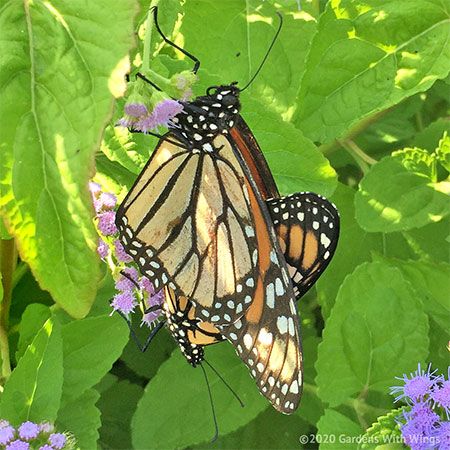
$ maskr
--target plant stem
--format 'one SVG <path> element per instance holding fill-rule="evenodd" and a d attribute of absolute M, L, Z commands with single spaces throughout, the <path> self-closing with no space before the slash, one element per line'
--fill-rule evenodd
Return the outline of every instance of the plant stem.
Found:
<path fill-rule="evenodd" d="M 376 160 L 372 158 L 363 151 L 354 141 L 348 139 L 346 140 L 338 140 L 339 144 L 350 154 L 361 169 L 365 175 L 369 170 L 369 166 L 377 162 Z"/>
<path fill-rule="evenodd" d="M 376 122 L 386 114 L 391 111 L 395 107 L 391 107 L 379 112 L 372 115 L 364 119 L 353 126 L 345 136 L 340 139 L 340 141 L 354 140 L 357 136 L 367 129 L 371 125 Z M 332 142 L 324 144 L 319 147 L 319 150 L 325 155 L 332 153 L 337 150 L 340 146 L 339 140 L 335 138 Z"/>
<path fill-rule="evenodd" d="M 148 11 L 146 20 L 145 35 L 143 47 L 143 51 L 142 70 L 145 74 L 149 68 L 150 59 L 151 43 L 151 38 L 153 26 L 153 13 L 152 8 L 158 5 L 159 0 L 151 0 Z"/>
<path fill-rule="evenodd" d="M 17 254 L 14 239 L 0 240 L 0 271 L 2 276 L 3 294 L 3 298 L 0 307 L 0 353 L 2 362 L 1 373 L 1 378 L 2 384 L 6 381 L 11 373 L 10 357 L 9 352 L 8 330 L 9 324 L 9 313 L 12 295 L 13 281 L 13 277 L 17 261 Z"/>

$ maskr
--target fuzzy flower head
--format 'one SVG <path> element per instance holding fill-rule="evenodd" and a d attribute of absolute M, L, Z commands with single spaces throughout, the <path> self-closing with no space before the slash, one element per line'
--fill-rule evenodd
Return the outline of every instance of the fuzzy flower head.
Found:
<path fill-rule="evenodd" d="M 449 366 L 447 375 L 447 379 L 442 378 L 438 382 L 433 390 L 431 394 L 431 398 L 436 406 L 443 408 L 446 414 L 447 418 L 450 418 L 450 368 Z"/>
<path fill-rule="evenodd" d="M 140 276 L 132 256 L 128 253 L 119 238 L 119 231 L 115 223 L 116 217 L 117 197 L 111 193 L 103 192 L 100 185 L 96 183 L 91 183 L 90 187 L 93 202 L 97 204 L 96 209 L 96 216 L 94 220 L 99 236 L 97 247 L 97 253 L 108 265 L 115 281 L 115 286 L 118 291 L 111 301 L 112 312 L 118 311 L 127 317 L 135 312 L 136 306 L 140 305 L 139 309 L 142 314 L 142 322 L 151 326 L 159 317 L 162 311 L 158 308 L 147 314 L 143 314 L 148 305 L 161 305 L 163 301 L 163 290 L 156 294 L 152 284 L 146 277 Z"/>
<path fill-rule="evenodd" d="M 9 442 L 13 440 L 15 436 L 15 430 L 8 422 L 4 421 L 6 424 L 0 427 L 0 445 L 5 445 Z"/>
<path fill-rule="evenodd" d="M 446 450 L 450 449 L 450 421 L 445 421 L 447 422 L 442 422 L 439 427 L 437 427 L 434 433 L 434 435 L 437 445 L 437 449 L 442 450 Z"/>
<path fill-rule="evenodd" d="M 119 311 L 127 315 L 133 312 L 136 306 L 137 306 L 137 302 L 133 292 L 131 291 L 125 291 L 115 295 L 111 304 L 111 305 L 115 311 Z"/>
<path fill-rule="evenodd" d="M 431 365 L 428 367 L 427 371 L 422 370 L 419 362 L 418 366 L 418 370 L 410 374 L 410 378 L 405 374 L 401 377 L 395 377 L 404 382 L 404 386 L 395 386 L 391 388 L 391 395 L 399 394 L 395 397 L 395 401 L 404 400 L 408 403 L 415 403 L 431 393 L 439 378 L 435 376 L 436 371 L 430 372 Z"/>
<path fill-rule="evenodd" d="M 39 426 L 39 425 L 29 421 L 25 421 L 27 422 L 22 423 L 19 428 L 18 430 L 19 434 L 19 437 L 24 440 L 28 440 L 35 439 L 38 435 L 40 431 Z"/>
<path fill-rule="evenodd" d="M 61 433 L 54 433 L 49 436 L 49 442 L 53 448 L 59 450 L 63 449 L 66 444 L 67 439 L 65 435 Z"/>
<path fill-rule="evenodd" d="M 18 440 L 13 441 L 6 446 L 6 450 L 28 450 L 31 448 L 30 447 L 29 443 L 26 442 L 18 439 Z"/>
<path fill-rule="evenodd" d="M 166 127 L 171 124 L 172 119 L 183 110 L 182 104 L 175 100 L 169 99 L 164 99 L 158 102 L 151 113 L 143 117 L 135 124 L 134 128 L 145 133 L 156 129 L 161 126 Z"/>

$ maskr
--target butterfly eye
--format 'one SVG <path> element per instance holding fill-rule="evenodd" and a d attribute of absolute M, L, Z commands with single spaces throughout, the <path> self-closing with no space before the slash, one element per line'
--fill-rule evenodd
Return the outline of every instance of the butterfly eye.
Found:
<path fill-rule="evenodd" d="M 208 96 L 211 95 L 216 95 L 218 90 L 218 86 L 212 86 L 208 87 L 206 92 Z"/>

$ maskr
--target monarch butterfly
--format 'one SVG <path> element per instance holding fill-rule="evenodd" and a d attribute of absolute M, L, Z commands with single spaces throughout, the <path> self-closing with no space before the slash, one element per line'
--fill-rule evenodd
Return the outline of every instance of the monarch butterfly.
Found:
<path fill-rule="evenodd" d="M 255 77 L 267 57 L 267 53 L 258 71 L 242 90 L 235 83 L 209 87 L 206 93 L 190 102 L 181 102 L 184 110 L 173 118 L 167 134 L 161 138 L 153 154 L 119 208 L 116 221 L 124 247 L 157 290 L 164 289 L 166 297 L 164 308 L 170 330 L 188 361 L 194 366 L 203 360 L 203 346 L 227 339 L 247 366 L 261 393 L 281 412 L 290 414 L 298 407 L 302 384 L 302 358 L 295 293 L 304 293 L 314 282 L 327 265 L 336 246 L 339 226 L 338 214 L 331 204 L 317 195 L 302 193 L 280 198 L 275 182 L 256 140 L 240 115 L 239 95 Z M 199 60 L 184 52 L 197 62 L 194 71 L 198 70 Z M 268 51 L 274 44 L 279 29 Z"/>

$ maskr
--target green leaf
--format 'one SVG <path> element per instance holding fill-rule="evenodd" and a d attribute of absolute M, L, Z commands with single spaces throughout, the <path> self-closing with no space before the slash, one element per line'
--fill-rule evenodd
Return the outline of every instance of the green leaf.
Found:
<path fill-rule="evenodd" d="M 442 137 L 444 133 L 450 134 L 450 120 L 447 118 L 440 118 L 429 125 L 414 137 L 414 146 L 421 148 L 428 150 L 431 154 L 436 148 L 436 144 Z"/>
<path fill-rule="evenodd" d="M 425 360 L 428 354 L 428 320 L 419 296 L 404 278 L 401 271 L 380 262 L 362 264 L 350 275 L 346 278 L 340 289 L 334 306 L 324 329 L 322 342 L 319 346 L 318 359 L 316 364 L 318 392 L 321 399 L 333 406 L 341 404 L 349 397 L 371 389 L 382 393 L 392 385 L 395 376 L 407 372 L 420 361 Z"/>
<path fill-rule="evenodd" d="M 134 174 L 137 175 L 141 172 L 150 155 L 150 150 L 155 147 L 155 139 L 151 136 L 140 133 L 130 133 L 125 127 L 107 126 L 101 148 L 102 152 L 112 161 L 117 162 Z"/>
<path fill-rule="evenodd" d="M 69 402 L 62 407 L 58 413 L 58 417 L 56 423 L 57 429 L 71 432 L 75 437 L 78 449 L 96 449 L 99 436 L 98 430 L 101 425 L 100 412 L 96 406 L 95 406 L 100 397 L 99 393 L 93 389 L 88 389 L 78 398 Z"/>
<path fill-rule="evenodd" d="M 387 444 L 391 445 L 393 443 L 401 444 L 402 440 L 399 426 L 395 419 L 402 415 L 402 411 L 406 408 L 402 407 L 391 411 L 388 414 L 378 417 L 377 421 L 370 427 L 366 430 L 366 432 L 362 437 L 362 443 L 357 447 L 361 449 L 381 449 L 379 447 Z M 403 449 L 403 446 L 399 447 Z"/>
<path fill-rule="evenodd" d="M 253 449 L 268 450 L 293 449 L 298 448 L 299 438 L 301 434 L 311 432 L 310 426 L 304 422 L 301 418 L 296 415 L 287 416 L 279 413 L 271 407 L 268 407 L 253 420 L 245 426 L 227 435 L 220 435 L 217 441 L 213 444 L 215 449 Z M 194 446 L 194 449 L 203 449 L 208 450 L 213 447 L 210 441 L 198 446 Z M 220 422 L 219 424 L 219 433 L 220 431 Z"/>
<path fill-rule="evenodd" d="M 190 367 L 177 348 L 169 360 L 163 363 L 155 377 L 150 381 L 138 406 L 132 422 L 132 440 L 134 448 L 146 448 L 151 442 L 154 449 L 162 449 L 188 446 L 210 440 L 215 433 L 207 389 L 201 368 Z M 214 401 L 215 410 L 220 424 L 220 433 L 225 435 L 248 423 L 267 407 L 267 401 L 263 399 L 245 367 L 228 343 L 208 347 L 206 356 L 209 361 L 236 391 L 246 406 L 241 407 L 221 381 L 206 367 Z"/>
<path fill-rule="evenodd" d="M 406 149 L 400 152 L 394 152 L 393 157 L 387 157 L 376 163 L 360 182 L 359 190 L 355 198 L 356 219 L 363 229 L 373 232 L 378 231 L 387 232 L 402 231 L 420 227 L 440 220 L 450 213 L 450 204 L 447 199 L 450 192 L 450 182 L 435 182 L 432 178 L 433 156 L 422 150 L 416 149 Z"/>
<path fill-rule="evenodd" d="M 121 356 L 121 360 L 136 374 L 147 379 L 151 379 L 155 375 L 161 364 L 169 358 L 174 349 L 177 345 L 171 337 L 169 330 L 164 327 L 157 334 L 153 339 L 151 344 L 147 352 L 151 354 L 151 357 L 146 357 L 138 347 L 134 341 L 130 339 Z M 136 333 L 141 343 L 145 341 L 150 332 L 148 328 L 140 327 L 136 329 Z"/>
<path fill-rule="evenodd" d="M 298 130 L 294 128 L 291 124 L 280 119 L 279 115 L 271 112 L 255 99 L 250 99 L 244 117 L 258 141 L 267 160 L 280 192 L 284 194 L 301 191 L 310 191 L 319 193 L 325 196 L 330 196 L 337 187 L 337 175 L 327 159 L 318 151 L 317 147 Z"/>
<path fill-rule="evenodd" d="M 450 277 L 450 264 L 442 263 L 439 264 L 430 262 L 420 261 L 405 261 L 393 259 L 384 259 L 382 260 L 400 269 L 404 277 L 409 281 L 421 298 L 424 306 L 424 310 L 443 328 L 448 328 L 448 319 L 450 316 L 450 298 L 448 294 L 448 289 Z"/>
<path fill-rule="evenodd" d="M 450 136 L 448 136 L 446 132 L 443 137 L 440 141 L 437 150 L 436 148 L 437 159 L 440 164 L 448 171 L 450 171 Z"/>
<path fill-rule="evenodd" d="M 115 383 L 108 389 L 103 392 L 99 401 L 98 406 L 102 415 L 102 425 L 100 431 L 100 441 L 102 449 L 116 448 L 127 449 L 132 449 L 131 438 L 131 428 L 130 430 L 131 419 L 136 409 L 137 404 L 144 391 L 140 385 L 133 384 L 126 380 Z"/>
<path fill-rule="evenodd" d="M 371 260 L 371 252 L 375 250 L 380 251 L 382 247 L 382 237 L 378 234 L 368 233 L 360 228 L 355 219 L 354 204 L 354 199 L 355 191 L 349 187 L 339 184 L 337 189 L 331 199 L 336 205 L 340 215 L 340 236 L 336 252 L 328 268 L 321 276 L 316 284 L 319 302 L 321 306 L 323 316 L 327 318 L 335 301 L 338 290 L 347 275 L 351 273 L 357 266 L 363 262 Z"/>
<path fill-rule="evenodd" d="M 180 30 L 185 42 L 185 48 L 197 56 L 208 73 L 218 75 L 220 84 L 237 81 L 242 88 L 255 73 L 266 53 L 274 36 L 279 23 L 276 11 L 280 8 L 258 0 L 228 0 L 219 4 L 214 0 L 204 0 L 200 2 L 186 2 L 184 8 L 185 14 Z M 292 2 L 292 6 L 283 8 L 283 28 L 263 68 L 249 88 L 242 96 L 243 109 L 246 115 L 248 99 L 258 97 L 268 109 L 282 114 L 288 120 L 292 114 L 309 46 L 316 29 L 316 23 L 313 17 L 304 11 L 298 11 L 298 5 Z M 201 88 L 206 88 L 202 73 L 200 73 Z"/>
<path fill-rule="evenodd" d="M 316 438 L 316 442 L 320 444 L 320 450 L 333 450 L 337 448 L 353 449 L 357 449 L 356 438 L 360 436 L 362 432 L 361 426 L 357 424 L 343 414 L 332 409 L 327 409 L 324 414 L 320 419 L 317 425 L 318 429 Z"/>
<path fill-rule="evenodd" d="M 51 315 L 51 311 L 47 306 L 40 304 L 32 304 L 28 306 L 23 315 L 20 324 L 20 335 L 16 353 L 16 359 L 18 362 L 38 332 Z"/>
<path fill-rule="evenodd" d="M 133 0 L 125 0 L 121 7 L 113 8 L 107 0 L 86 3 L 79 1 L 27 2 L 2 2 L 0 25 L 3 38 L 0 45 L 0 62 L 2 67 L 0 116 L 4 118 L 0 143 L 2 148 L 1 169 L 2 201 L 0 205 L 9 232 L 16 237 L 22 260 L 27 262 L 43 288 L 49 291 L 62 308 L 76 318 L 86 315 L 94 298 L 98 274 L 98 258 L 95 252 L 96 236 L 92 221 L 92 208 L 87 184 L 93 170 L 95 152 L 99 145 L 102 130 L 112 111 L 113 97 L 122 95 L 125 86 L 124 77 L 128 67 L 127 52 L 133 44 L 133 18 L 137 9 Z"/>
<path fill-rule="evenodd" d="M 129 338 L 129 331 L 124 321 L 120 317 L 98 316 L 72 322 L 66 325 L 62 329 L 64 348 L 64 382 L 62 403 L 66 404 L 72 400 L 77 398 L 85 391 L 98 383 L 109 370 L 120 355 Z"/>
<path fill-rule="evenodd" d="M 450 36 L 449 6 L 438 0 L 367 0 L 363 5 L 354 0 L 344 0 L 337 2 L 329 2 L 325 13 L 321 15 L 317 33 L 312 42 L 298 100 L 298 110 L 294 120 L 305 135 L 314 141 L 328 142 L 341 135 L 353 125 L 371 114 L 385 109 L 418 92 L 422 92 L 429 88 L 435 80 L 446 77 L 450 69 L 450 48 L 447 44 Z"/>
<path fill-rule="evenodd" d="M 60 404 L 63 380 L 63 359 L 60 326 L 58 322 L 48 319 L 29 346 L 8 380 L 1 397 L 0 410 L 0 416 L 16 425 L 28 420 L 36 422 L 44 421 L 55 421 Z"/>
<path fill-rule="evenodd" d="M 413 229 L 402 233 L 409 245 L 416 255 L 425 260 L 448 262 L 450 253 L 450 242 L 449 238 L 450 230 L 450 219 L 449 216 L 438 222 L 430 224 L 418 229 Z"/>

